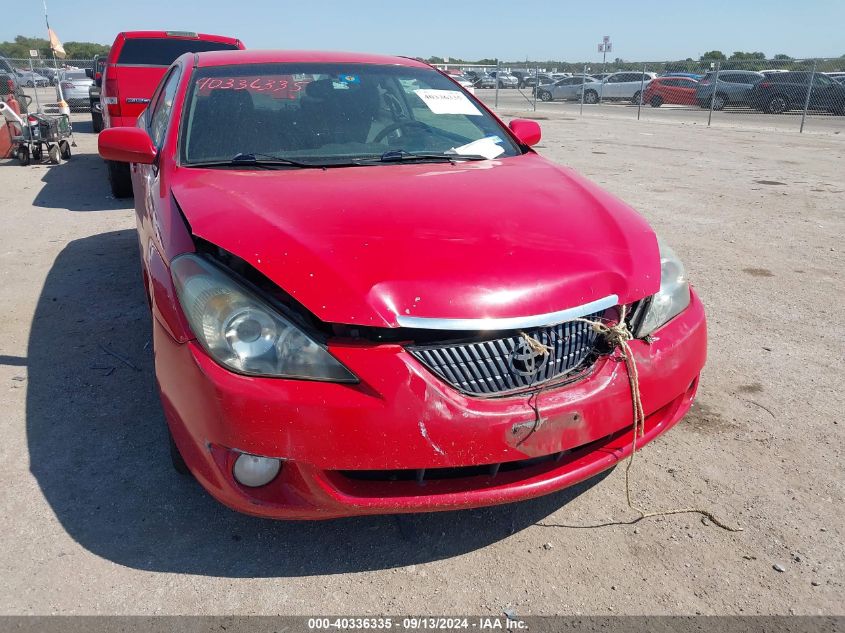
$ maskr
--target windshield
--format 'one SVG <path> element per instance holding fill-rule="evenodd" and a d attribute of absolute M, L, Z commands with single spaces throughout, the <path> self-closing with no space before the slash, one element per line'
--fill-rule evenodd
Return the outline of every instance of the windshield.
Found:
<path fill-rule="evenodd" d="M 195 72 L 185 101 L 182 126 L 181 161 L 190 164 L 230 160 L 239 155 L 284 159 L 310 164 L 340 164 L 355 159 L 383 157 L 387 152 L 450 156 L 470 155 L 490 158 L 514 156 L 522 153 L 503 128 L 464 91 L 435 70 L 394 65 L 274 63 L 200 68 Z"/>

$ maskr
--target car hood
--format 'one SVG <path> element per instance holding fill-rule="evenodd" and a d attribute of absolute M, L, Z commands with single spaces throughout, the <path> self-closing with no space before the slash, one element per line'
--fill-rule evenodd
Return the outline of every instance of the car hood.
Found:
<path fill-rule="evenodd" d="M 660 267 L 656 237 L 644 219 L 620 201 L 574 173 L 532 154 L 492 161 L 316 169 L 242 170 L 179 168 L 173 175 L 173 192 L 194 234 L 249 262 L 324 322 L 398 328 L 402 316 L 444 319 L 512 318 L 559 312 L 614 295 L 626 303 L 654 293 L 659 289 Z"/>

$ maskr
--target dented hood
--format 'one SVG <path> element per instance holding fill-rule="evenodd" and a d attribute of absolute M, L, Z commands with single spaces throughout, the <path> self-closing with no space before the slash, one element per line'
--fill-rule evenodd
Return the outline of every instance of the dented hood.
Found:
<path fill-rule="evenodd" d="M 321 169 L 241 170 L 180 168 L 174 175 L 173 192 L 194 234 L 246 260 L 324 322 L 398 328 L 402 316 L 448 319 L 510 318 L 558 312 L 617 294 L 620 302 L 634 301 L 659 290 L 660 266 L 656 239 L 647 222 L 622 202 L 575 174 L 534 154 L 500 160 L 444 164 L 413 164 Z"/>

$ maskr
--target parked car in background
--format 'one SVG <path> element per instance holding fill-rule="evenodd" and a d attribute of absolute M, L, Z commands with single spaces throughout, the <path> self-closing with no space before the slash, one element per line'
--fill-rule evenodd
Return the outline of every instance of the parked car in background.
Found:
<path fill-rule="evenodd" d="M 652 72 L 634 72 L 624 71 L 611 74 L 596 87 L 585 87 L 584 103 L 596 103 L 599 99 L 608 101 L 619 100 L 639 102 L 641 93 L 657 75 Z"/>
<path fill-rule="evenodd" d="M 498 71 L 494 70 L 489 73 L 489 76 L 492 77 L 495 82 L 498 86 L 498 88 L 518 88 L 519 84 L 519 79 L 508 72 L 499 70 Z M 496 88 L 496 85 L 492 86 Z"/>
<path fill-rule="evenodd" d="M 749 97 L 750 104 L 756 109 L 773 114 L 778 114 L 791 110 L 803 109 L 806 102 L 809 109 L 829 112 L 839 115 L 845 115 L 845 87 L 824 74 L 805 71 L 791 71 L 768 76 L 753 87 Z M 812 76 L 812 90 L 809 89 Z"/>
<path fill-rule="evenodd" d="M 660 77 L 682 77 L 698 81 L 704 76 L 698 73 L 682 72 L 667 72 L 660 75 Z"/>
<path fill-rule="evenodd" d="M 90 106 L 89 95 L 89 88 L 93 84 L 93 80 L 89 78 L 85 70 L 66 70 L 60 71 L 56 93 L 57 101 L 61 96 L 67 102 L 71 109 L 83 109 L 87 110 Z"/>
<path fill-rule="evenodd" d="M 88 90 L 89 100 L 89 106 L 91 114 L 93 131 L 100 132 L 103 127 L 103 106 L 100 98 L 101 90 L 102 78 L 107 55 L 96 55 L 92 61 L 92 67 L 86 70 L 86 75 L 93 80 Z"/>
<path fill-rule="evenodd" d="M 707 351 L 706 315 L 680 260 L 637 212 L 587 179 L 531 150 L 542 138 L 537 121 L 516 118 L 506 127 L 488 108 L 424 62 L 401 57 L 293 51 L 220 51 L 181 56 L 171 67 L 136 126 L 105 129 L 97 140 L 104 159 L 131 162 L 144 293 L 151 308 L 152 352 L 175 469 L 192 475 L 215 499 L 240 512 L 276 519 L 327 519 L 341 516 L 463 509 L 525 500 L 566 488 L 607 470 L 673 427 L 693 405 Z M 120 447 L 153 471 L 159 451 L 146 440 Z M 623 341 L 633 369 L 619 362 L 617 332 Z M 632 412 L 632 389 L 638 389 L 636 413 Z M 98 437 L 86 437 L 94 451 Z"/>
<path fill-rule="evenodd" d="M 710 108 L 713 99 L 712 108 L 720 111 L 727 106 L 748 105 L 750 92 L 754 85 L 766 77 L 762 73 L 753 71 L 732 70 L 718 71 L 718 81 L 715 71 L 708 72 L 698 83 L 696 90 L 696 101 L 701 108 Z"/>
<path fill-rule="evenodd" d="M 786 69 L 767 69 L 759 71 L 760 73 L 761 74 L 765 76 L 769 76 L 781 73 L 790 72 Z"/>
<path fill-rule="evenodd" d="M 18 68 L 14 68 L 14 72 L 17 76 L 20 83 L 27 87 L 47 87 L 50 83 L 46 77 L 35 72 Z"/>
<path fill-rule="evenodd" d="M 444 72 L 465 89 L 474 95 L 474 81 L 465 75 L 460 71 L 453 70 L 449 70 Z"/>
<path fill-rule="evenodd" d="M 599 81 L 603 81 L 604 80 L 608 77 L 614 73 L 605 72 L 603 73 L 599 73 L 590 75 L 590 76 Z"/>
<path fill-rule="evenodd" d="M 539 85 L 551 84 L 555 82 L 550 75 L 544 73 L 540 73 L 536 75 L 530 75 L 525 78 L 524 83 L 525 87 L 533 88 Z"/>
<path fill-rule="evenodd" d="M 569 77 L 560 80 L 548 85 L 542 85 L 537 88 L 537 96 L 541 101 L 548 102 L 556 100 L 573 100 L 580 99 L 582 87 L 597 85 L 601 83 L 591 77 Z"/>
<path fill-rule="evenodd" d="M 664 104 L 697 105 L 696 93 L 698 82 L 693 79 L 683 76 L 662 76 L 654 79 L 649 83 L 643 94 L 643 102 L 655 107 L 659 107 Z"/>
<path fill-rule="evenodd" d="M 103 128 L 135 125 L 137 118 L 146 108 L 159 82 L 175 59 L 186 52 L 198 53 L 205 51 L 244 49 L 243 43 L 236 38 L 180 31 L 135 31 L 118 33 L 107 57 L 103 74 L 101 92 Z M 107 171 L 113 195 L 118 198 L 128 197 L 133 194 L 128 164 L 107 160 Z"/>
<path fill-rule="evenodd" d="M 38 68 L 37 68 L 36 72 L 41 75 L 47 78 L 50 86 L 56 86 L 58 79 L 57 81 L 59 70 L 52 68 L 48 66 L 43 66 Z"/>
<path fill-rule="evenodd" d="M 13 94 L 20 105 L 21 112 L 28 112 L 28 107 L 30 100 L 30 96 L 26 95 L 20 82 L 18 76 L 15 72 L 14 68 L 6 58 L 0 56 L 0 73 L 4 77 L 0 86 L 0 94 Z"/>
<path fill-rule="evenodd" d="M 838 82 L 841 82 L 844 78 L 845 80 L 845 72 L 841 72 L 837 71 L 838 72 L 832 72 L 822 73 L 824 74 Z"/>

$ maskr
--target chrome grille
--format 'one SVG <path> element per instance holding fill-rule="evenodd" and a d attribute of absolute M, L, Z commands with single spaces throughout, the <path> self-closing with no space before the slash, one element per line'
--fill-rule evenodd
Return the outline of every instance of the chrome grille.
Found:
<path fill-rule="evenodd" d="M 553 326 L 528 329 L 526 333 L 551 350 L 547 357 L 540 357 L 528 351 L 525 341 L 518 331 L 505 337 L 482 341 L 408 346 L 408 351 L 436 375 L 459 391 L 472 395 L 492 395 L 528 389 L 585 368 L 588 360 L 593 356 L 597 335 L 589 324 L 579 321 L 570 321 Z M 585 316 L 588 320 L 598 318 L 600 313 Z"/>

